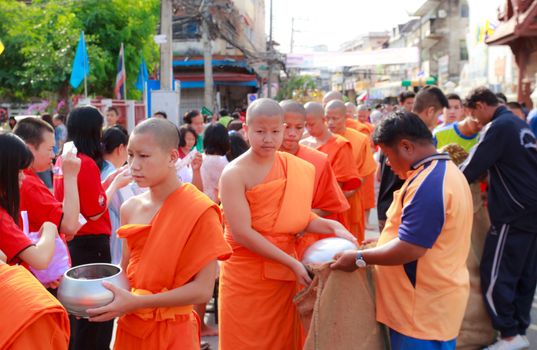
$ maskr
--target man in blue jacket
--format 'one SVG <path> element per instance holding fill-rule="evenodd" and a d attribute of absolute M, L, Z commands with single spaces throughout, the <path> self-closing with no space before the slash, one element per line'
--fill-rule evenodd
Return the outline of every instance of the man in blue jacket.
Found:
<path fill-rule="evenodd" d="M 466 162 L 461 165 L 461 169 L 469 182 L 473 182 L 488 171 L 490 179 L 488 195 L 489 210 L 492 226 L 487 236 L 480 268 L 482 287 L 485 301 L 494 326 L 500 332 L 501 338 L 487 349 L 524 349 L 530 346 L 525 334 L 530 322 L 530 313 L 537 283 L 537 150 L 535 135 L 526 123 L 518 118 L 504 106 L 499 105 L 498 99 L 493 92 L 485 88 L 478 88 L 470 92 L 465 102 L 468 112 L 484 126 L 478 143 L 472 150 Z"/>

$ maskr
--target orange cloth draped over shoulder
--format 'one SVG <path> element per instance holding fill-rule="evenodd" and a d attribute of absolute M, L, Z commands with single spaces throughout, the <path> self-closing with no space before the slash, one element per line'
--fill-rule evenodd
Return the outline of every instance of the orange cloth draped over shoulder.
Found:
<path fill-rule="evenodd" d="M 306 146 L 300 145 L 298 151 L 295 155 L 300 158 L 314 165 L 315 171 L 314 194 L 312 204 L 312 209 L 319 209 L 332 213 L 324 218 L 345 222 L 345 212 L 349 210 L 350 206 L 339 185 L 326 154 Z M 306 248 L 320 239 L 328 237 L 326 235 L 309 233 L 297 240 L 297 253 L 300 260 Z"/>
<path fill-rule="evenodd" d="M 63 307 L 41 284 L 28 270 L 21 266 L 10 266 L 6 264 L 0 264 L 0 308 L 2 315 L 0 319 L 0 349 L 18 350 L 39 349 L 59 350 L 68 348 L 70 332 L 68 316 Z"/>
<path fill-rule="evenodd" d="M 127 274 L 133 294 L 155 294 L 181 287 L 193 279 L 200 270 L 213 260 L 229 258 L 232 250 L 223 238 L 221 214 L 219 209 L 211 200 L 192 185 L 185 183 L 168 197 L 149 225 L 131 224 L 120 227 L 117 232 L 119 237 L 125 238 L 130 252 Z M 123 316 L 119 319 L 114 349 L 179 349 L 183 350 L 200 349 L 199 320 L 191 304 L 177 307 L 142 309 Z"/>
<path fill-rule="evenodd" d="M 221 267 L 219 301 L 219 350 L 271 350 L 275 349 L 298 350 L 301 346 L 299 317 L 293 299 L 298 289 L 295 274 L 287 266 L 263 257 L 236 243 L 233 239 L 230 227 L 226 224 L 225 237 L 234 250 L 231 258 L 223 263 Z M 311 211 L 314 181 L 314 167 L 309 163 L 290 154 L 277 152 L 273 166 L 266 178 L 261 183 L 246 191 L 245 195 L 250 209 L 252 228 L 287 254 L 296 257 L 295 246 L 295 235 L 305 229 L 311 220 L 316 217 Z"/>
<path fill-rule="evenodd" d="M 345 131 L 341 136 L 345 137 L 351 144 L 354 157 L 354 163 L 359 176 L 361 179 L 365 179 L 369 175 L 373 174 L 376 169 L 376 163 L 373 158 L 369 144 L 369 138 L 365 135 L 347 127 Z M 365 239 L 365 215 L 363 187 L 360 187 L 352 196 L 348 198 L 351 208 L 348 212 L 348 220 L 350 227 L 350 232 L 357 238 L 359 243 Z"/>
<path fill-rule="evenodd" d="M 318 151 L 326 154 L 333 170 L 337 180 L 343 191 L 349 191 L 357 189 L 361 184 L 360 178 L 357 170 L 355 166 L 354 157 L 352 146 L 348 140 L 341 136 L 333 133 L 327 142 L 317 148 Z M 332 219 L 336 219 L 348 229 L 350 229 L 350 224 L 348 221 L 348 210 L 336 218 L 330 218 Z M 347 198 L 348 203 L 350 203 Z"/>
<path fill-rule="evenodd" d="M 360 122 L 357 120 L 350 118 L 347 117 L 345 122 L 346 126 L 346 127 L 354 129 L 354 130 L 358 130 L 358 127 Z"/>
<path fill-rule="evenodd" d="M 374 187 L 375 177 L 375 173 L 374 173 L 365 177 L 363 185 L 363 192 L 364 206 L 366 210 L 368 210 L 376 207 L 376 199 Z M 362 133 L 368 136 L 370 140 L 372 150 L 373 152 L 377 149 L 372 140 L 372 135 L 375 128 L 373 124 L 367 123 L 359 122 L 359 126 L 357 130 Z"/>

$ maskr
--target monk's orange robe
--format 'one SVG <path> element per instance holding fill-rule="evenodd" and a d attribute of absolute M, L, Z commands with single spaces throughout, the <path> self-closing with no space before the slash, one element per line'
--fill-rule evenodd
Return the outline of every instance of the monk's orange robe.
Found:
<path fill-rule="evenodd" d="M 292 300 L 298 289 L 295 274 L 288 267 L 259 255 L 236 243 L 233 239 L 229 225 L 226 225 L 225 237 L 233 249 L 232 257 L 221 265 L 219 304 L 219 350 L 272 350 L 276 349 L 295 350 L 300 348 L 300 325 L 297 310 Z M 252 228 L 289 255 L 296 257 L 295 246 L 295 235 L 304 230 L 315 215 L 311 213 L 311 208 L 315 173 L 311 164 L 290 154 L 277 152 L 273 167 L 263 182 L 245 192 L 250 210 Z"/>
<path fill-rule="evenodd" d="M 28 270 L 21 266 L 10 266 L 3 263 L 0 267 L 0 320 L 0 349 L 18 350 L 39 349 L 47 350 L 68 349 L 70 331 L 67 313 L 62 306 L 42 285 Z"/>
<path fill-rule="evenodd" d="M 355 130 L 358 130 L 358 127 L 360 122 L 357 120 L 350 118 L 346 118 L 346 127 L 351 128 Z"/>
<path fill-rule="evenodd" d="M 376 163 L 373 158 L 369 144 L 369 138 L 365 135 L 350 128 L 346 128 L 342 135 L 344 137 L 351 143 L 354 157 L 354 162 L 360 178 L 364 179 L 375 172 L 376 168 Z M 350 225 L 350 232 L 357 238 L 359 242 L 363 241 L 365 237 L 365 212 L 363 196 L 363 189 L 361 186 L 352 196 L 348 198 L 351 208 L 348 212 L 348 217 L 347 219 Z"/>
<path fill-rule="evenodd" d="M 376 199 L 374 187 L 375 179 L 375 175 L 374 173 L 365 177 L 364 182 L 362 186 L 363 194 L 363 200 L 365 209 L 368 210 L 376 207 Z M 376 151 L 376 147 L 372 140 L 372 135 L 375 128 L 373 124 L 366 122 L 358 122 L 358 127 L 356 130 L 366 135 L 370 138 L 372 152 Z"/>
<path fill-rule="evenodd" d="M 344 222 L 345 212 L 349 210 L 350 206 L 339 185 L 326 154 L 304 145 L 299 145 L 298 152 L 294 155 L 314 165 L 315 171 L 314 194 L 312 204 L 312 209 L 320 209 L 331 213 L 324 218 Z M 301 260 L 304 250 L 319 239 L 327 238 L 326 235 L 309 233 L 297 240 L 297 255 Z"/>
<path fill-rule="evenodd" d="M 232 250 L 223 238 L 221 214 L 219 208 L 205 195 L 190 184 L 184 184 L 167 198 L 149 225 L 132 224 L 123 226 L 118 229 L 118 236 L 126 239 L 130 254 L 127 274 L 133 293 L 140 295 L 155 294 L 181 287 L 193 279 L 197 273 L 213 260 L 228 258 Z M 179 349 L 183 350 L 200 349 L 199 320 L 193 309 L 193 304 L 175 307 L 140 309 L 119 318 L 114 349 Z"/>

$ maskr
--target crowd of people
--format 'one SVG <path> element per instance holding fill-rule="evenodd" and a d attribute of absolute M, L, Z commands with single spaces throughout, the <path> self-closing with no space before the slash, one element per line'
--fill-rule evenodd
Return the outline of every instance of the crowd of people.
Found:
<path fill-rule="evenodd" d="M 329 268 L 350 272 L 374 265 L 376 289 L 376 320 L 388 328 L 391 349 L 455 349 L 465 319 L 473 272 L 482 292 L 480 298 L 498 335 L 497 341 L 481 345 L 493 350 L 530 348 L 526 335 L 537 282 L 537 147 L 534 127 L 537 119 L 521 105 L 482 87 L 471 91 L 464 99 L 430 85 L 417 92 L 405 91 L 399 97 L 399 105 L 356 105 L 337 91 L 327 92 L 321 102 L 276 101 L 264 98 L 252 102 L 245 114 L 223 110 L 209 122 L 197 109 L 186 113 L 179 128 L 161 111 L 137 125 L 130 134 L 120 123 L 120 112 L 112 106 L 104 113 L 91 106 L 75 107 L 67 117 L 47 115 L 12 121 L 0 137 L 0 303 L 3 316 L 0 349 L 109 349 L 113 338 L 114 349 L 200 349 L 202 336 L 219 335 L 220 350 L 258 349 L 301 350 L 305 338 L 293 300 L 297 292 L 312 282 L 310 271 L 301 261 L 307 248 L 323 238 L 340 237 L 355 243 L 357 248 L 334 255 Z M 59 236 L 68 248 L 71 264 L 112 263 L 123 266 L 132 290 L 105 283 L 115 297 L 107 306 L 87 310 L 89 319 L 69 316 L 55 297 L 62 278 L 42 285 L 30 272 L 47 268 L 55 252 L 55 242 Z M 218 309 L 218 330 L 206 325 L 206 304 L 214 295 Z M 377 209 L 380 237 L 366 240 L 365 232 L 373 208 Z M 478 239 L 475 207 L 488 210 L 486 235 Z M 479 251 L 479 273 L 468 270 L 467 261 L 470 251 Z M 41 233 L 37 242 L 32 242 L 24 231 Z M 63 152 L 71 141 L 77 151 Z M 28 218 L 27 230 L 23 228 L 22 211 Z"/>

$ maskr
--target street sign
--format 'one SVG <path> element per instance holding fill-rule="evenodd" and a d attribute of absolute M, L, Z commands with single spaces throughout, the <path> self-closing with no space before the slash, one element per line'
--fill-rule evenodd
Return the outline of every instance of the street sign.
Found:
<path fill-rule="evenodd" d="M 257 94 L 253 93 L 249 93 L 251 94 L 247 94 L 248 104 L 249 105 L 253 102 L 258 98 Z"/>

